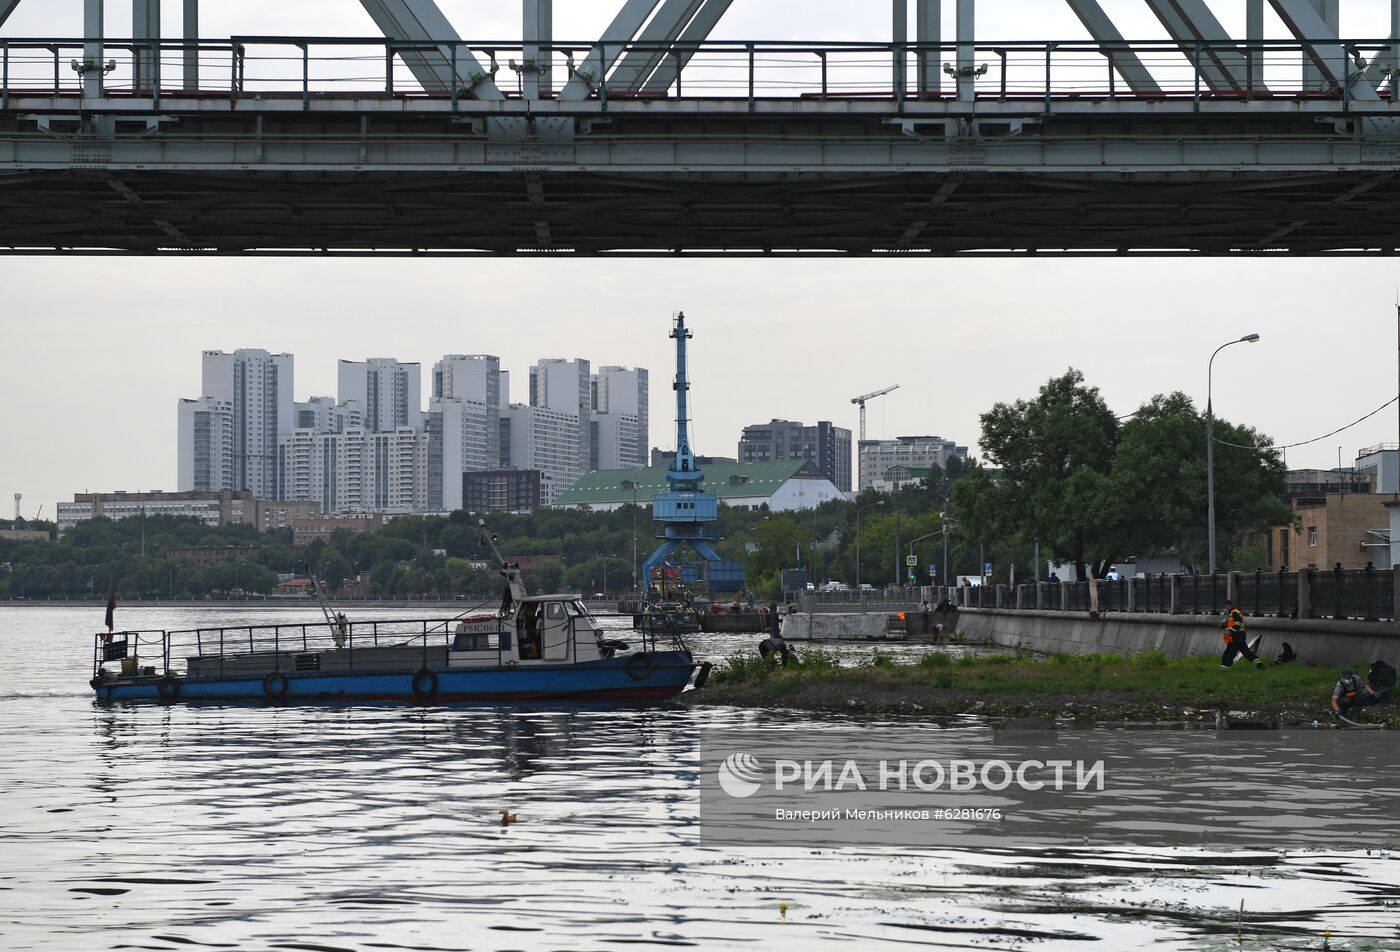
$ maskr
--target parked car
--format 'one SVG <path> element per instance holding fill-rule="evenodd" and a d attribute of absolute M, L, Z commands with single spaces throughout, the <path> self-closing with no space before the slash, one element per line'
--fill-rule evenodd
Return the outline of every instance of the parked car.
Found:
<path fill-rule="evenodd" d="M 851 592 L 850 588 L 846 583 L 838 581 L 828 581 L 822 586 L 821 591 L 830 593 L 833 592 Z"/>

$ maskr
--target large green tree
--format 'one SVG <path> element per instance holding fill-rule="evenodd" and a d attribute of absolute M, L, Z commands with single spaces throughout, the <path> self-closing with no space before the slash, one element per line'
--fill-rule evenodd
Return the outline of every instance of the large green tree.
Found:
<path fill-rule="evenodd" d="M 975 535 L 1006 538 L 1020 536 L 1038 540 L 1052 558 L 1074 564 L 1080 577 L 1112 548 L 1112 527 L 1104 524 L 1097 505 L 1110 472 L 1119 435 L 1119 423 L 1095 387 L 1086 386 L 1082 373 L 1074 368 L 1044 384 L 1035 399 L 997 404 L 981 416 L 983 449 L 987 460 L 999 470 L 993 474 L 982 470 L 955 484 L 952 494 L 953 505 L 964 526 Z"/>
<path fill-rule="evenodd" d="M 1123 426 L 1111 476 L 1100 506 L 1102 519 L 1113 528 L 1122 556 L 1174 550 L 1187 566 L 1201 566 L 1206 560 L 1207 461 L 1205 417 L 1185 394 L 1176 392 L 1150 399 Z M 1245 532 L 1287 522 L 1291 514 L 1282 501 L 1285 488 L 1286 465 L 1270 440 L 1253 429 L 1218 419 L 1215 424 L 1215 470 L 1218 550 L 1228 553 Z"/>
<path fill-rule="evenodd" d="M 1003 540 L 1039 541 L 1051 558 L 1074 564 L 1079 577 L 1104 574 L 1112 563 L 1134 556 L 1173 552 L 1188 566 L 1199 565 L 1206 550 L 1206 464 L 1205 419 L 1188 397 L 1180 392 L 1153 397 L 1121 425 L 1097 392 L 1073 369 L 1043 386 L 1035 400 L 997 405 L 982 416 L 984 449 L 999 471 L 976 471 L 957 485 L 952 495 L 958 519 L 970 533 Z M 1272 442 L 1251 428 L 1217 420 L 1215 458 L 1218 545 L 1227 555 L 1245 532 L 1286 522 L 1290 514 L 1282 502 L 1285 467 Z"/>

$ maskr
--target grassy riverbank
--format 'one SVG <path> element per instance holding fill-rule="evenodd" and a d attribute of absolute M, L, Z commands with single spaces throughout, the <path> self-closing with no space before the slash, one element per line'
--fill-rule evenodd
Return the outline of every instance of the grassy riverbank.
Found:
<path fill-rule="evenodd" d="M 783 668 L 750 654 L 715 669 L 705 689 L 684 696 L 689 703 L 779 707 L 870 713 L 918 713 L 937 717 L 976 713 L 993 717 L 1149 722 L 1214 721 L 1218 710 L 1248 712 L 1251 719 L 1294 721 L 1329 720 L 1329 701 L 1339 670 L 1290 663 L 1256 670 L 1243 664 L 1222 672 L 1215 657 L 1174 659 L 1154 650 L 1130 657 L 1096 654 L 1039 658 L 1027 653 L 957 656 L 933 650 L 914 663 L 899 664 L 878 651 L 866 664 L 845 668 L 819 649 L 801 650 L 801 663 Z M 1392 702 L 1367 711 L 1366 721 L 1400 724 L 1400 715 Z"/>

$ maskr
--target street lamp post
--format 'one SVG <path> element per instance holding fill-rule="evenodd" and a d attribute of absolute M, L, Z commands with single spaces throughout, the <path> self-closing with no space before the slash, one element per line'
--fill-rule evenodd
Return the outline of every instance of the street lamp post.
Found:
<path fill-rule="evenodd" d="M 1219 346 L 1212 354 L 1208 364 L 1207 437 L 1208 523 L 1208 558 L 1209 574 L 1214 575 L 1216 571 L 1216 533 L 1213 447 L 1214 443 L 1213 432 L 1213 405 L 1212 401 L 1213 379 L 1213 361 L 1221 350 L 1238 343 L 1254 343 L 1260 339 L 1259 333 L 1250 333 L 1238 339 L 1227 342 Z"/>
<path fill-rule="evenodd" d="M 947 521 L 947 511 L 939 513 L 940 519 L 944 522 L 941 530 L 943 550 L 942 585 L 946 588 L 948 584 L 948 564 L 949 560 L 948 551 L 948 531 L 957 527 L 956 525 Z"/>
<path fill-rule="evenodd" d="M 863 507 L 858 507 L 856 521 L 856 591 L 859 593 L 861 584 L 861 516 L 864 511 L 884 505 L 884 501 L 882 500 Z"/>
<path fill-rule="evenodd" d="M 908 551 L 908 555 L 911 556 L 915 555 L 915 549 L 918 543 L 924 540 L 940 534 L 941 530 L 917 537 L 909 543 Z"/>
<path fill-rule="evenodd" d="M 624 490 L 631 489 L 633 500 L 632 525 L 633 531 L 633 592 L 640 595 L 639 578 L 638 541 L 637 520 L 638 508 L 637 495 L 638 485 L 636 481 L 630 480 L 625 480 L 620 484 Z"/>

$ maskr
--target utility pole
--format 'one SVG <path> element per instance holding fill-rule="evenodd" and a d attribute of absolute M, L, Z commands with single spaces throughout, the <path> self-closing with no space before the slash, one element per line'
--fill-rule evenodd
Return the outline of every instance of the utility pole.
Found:
<path fill-rule="evenodd" d="M 859 593 L 861 584 L 861 516 L 863 511 L 885 505 L 883 500 L 882 500 L 866 506 L 857 508 L 856 523 L 856 589 Z"/>
<path fill-rule="evenodd" d="M 900 537 L 900 513 L 896 510 L 895 517 L 895 569 L 894 582 L 895 586 L 899 586 L 901 581 L 901 575 L 900 554 L 901 550 Z"/>

